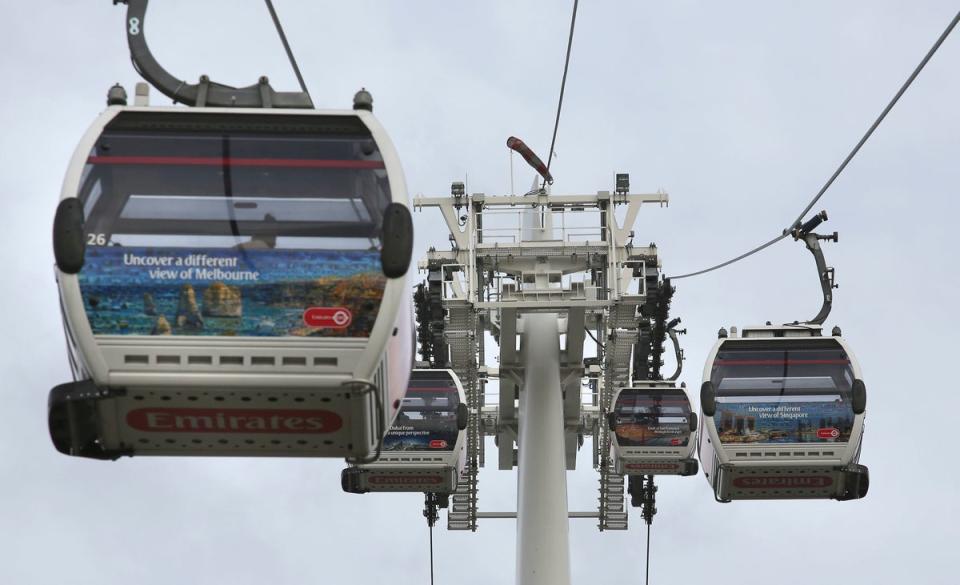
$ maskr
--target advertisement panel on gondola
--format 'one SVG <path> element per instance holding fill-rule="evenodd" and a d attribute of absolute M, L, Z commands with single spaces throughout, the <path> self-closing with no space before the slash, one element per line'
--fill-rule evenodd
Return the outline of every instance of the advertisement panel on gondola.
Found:
<path fill-rule="evenodd" d="M 89 246 L 85 266 L 79 276 L 80 288 L 89 321 L 94 334 L 134 335 L 243 336 L 323 336 L 368 337 L 375 321 L 386 283 L 377 250 L 208 249 L 203 251 L 168 247 Z"/>
<path fill-rule="evenodd" d="M 729 398 L 719 398 L 714 418 L 721 443 L 803 443 L 848 442 L 853 428 L 854 414 L 850 404 L 837 399 L 824 400 L 768 401 L 744 402 Z"/>
<path fill-rule="evenodd" d="M 455 415 L 451 414 L 444 417 L 430 420 L 407 418 L 403 420 L 397 420 L 384 438 L 383 451 L 453 451 L 456 445 L 458 434 Z"/>
<path fill-rule="evenodd" d="M 455 449 L 460 431 L 457 421 L 457 408 L 460 402 L 457 386 L 451 375 L 444 371 L 433 372 L 420 370 L 415 370 L 411 377 L 410 386 L 393 425 L 384 438 L 383 451 L 425 451 L 429 452 L 444 451 L 451 451 Z"/>

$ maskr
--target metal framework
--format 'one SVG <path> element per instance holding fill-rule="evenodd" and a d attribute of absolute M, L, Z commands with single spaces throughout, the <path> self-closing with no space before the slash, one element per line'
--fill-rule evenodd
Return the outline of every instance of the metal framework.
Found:
<path fill-rule="evenodd" d="M 453 183 L 450 197 L 416 197 L 414 209 L 438 208 L 450 231 L 450 251 L 431 249 L 418 266 L 428 277 L 418 292 L 419 339 L 433 367 L 453 367 L 465 386 L 470 413 L 467 464 L 448 513 L 448 530 L 477 530 L 479 518 L 514 518 L 511 512 L 478 512 L 478 470 L 484 464 L 483 436 L 494 436 L 499 470 L 519 469 L 517 583 L 569 583 L 566 517 L 597 517 L 599 530 L 627 529 L 624 476 L 616 474 L 610 452 L 610 437 L 605 422 L 614 391 L 636 379 L 659 375 L 663 342 L 676 322 L 666 323 L 671 287 L 661 279 L 656 245 L 635 245 L 632 228 L 642 205 L 668 205 L 668 194 L 629 194 L 627 175 L 618 175 L 618 189 L 589 195 L 553 195 L 541 188 L 522 196 L 488 196 L 482 193 L 466 194 L 462 183 Z M 598 510 L 594 513 L 566 512 L 565 471 L 575 469 L 577 452 L 588 435 L 594 442 L 593 463 L 599 474 Z M 485 365 L 484 340 L 488 333 L 499 345 L 498 366 Z M 595 340 L 595 355 L 584 355 L 588 334 Z M 563 510 L 545 511 L 561 494 Z M 487 382 L 499 379 L 499 393 L 487 392 Z"/>

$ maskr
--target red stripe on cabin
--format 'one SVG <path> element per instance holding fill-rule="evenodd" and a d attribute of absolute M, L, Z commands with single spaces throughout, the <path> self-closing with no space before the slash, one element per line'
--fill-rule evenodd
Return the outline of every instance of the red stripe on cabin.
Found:
<path fill-rule="evenodd" d="M 822 359 L 818 360 L 814 359 L 808 360 L 797 359 L 785 360 L 726 360 L 719 357 L 714 364 L 718 365 L 722 365 L 726 366 L 731 365 L 846 365 L 850 364 L 850 360 L 834 359 Z"/>
<path fill-rule="evenodd" d="M 655 399 L 651 397 L 622 397 L 617 400 L 619 402 L 627 402 L 640 403 L 651 402 Z M 684 404 L 688 402 L 685 398 L 677 398 L 675 399 L 661 399 L 659 402 L 667 404 Z"/>
<path fill-rule="evenodd" d="M 385 164 L 381 161 L 367 160 L 296 159 L 200 157 L 155 156 L 90 156 L 87 162 L 91 164 L 127 165 L 161 165 L 184 166 L 272 167 L 295 168 L 330 168 L 353 169 L 383 169 Z"/>

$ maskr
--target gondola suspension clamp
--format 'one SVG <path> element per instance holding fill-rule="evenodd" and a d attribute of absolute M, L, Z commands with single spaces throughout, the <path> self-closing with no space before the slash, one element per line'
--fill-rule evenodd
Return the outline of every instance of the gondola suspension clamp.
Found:
<path fill-rule="evenodd" d="M 238 88 L 211 81 L 208 76 L 202 75 L 198 83 L 192 84 L 175 77 L 160 65 L 150 50 L 146 40 L 145 23 L 149 0 L 113 0 L 114 5 L 127 4 L 126 33 L 134 69 L 148 82 L 175 102 L 198 107 L 290 108 L 314 108 L 313 103 L 307 91 L 291 92 L 278 92 L 272 88 L 266 76 L 261 76 L 256 84 Z M 288 48 L 281 31 L 281 39 Z M 300 74 L 291 58 L 295 71 Z"/>

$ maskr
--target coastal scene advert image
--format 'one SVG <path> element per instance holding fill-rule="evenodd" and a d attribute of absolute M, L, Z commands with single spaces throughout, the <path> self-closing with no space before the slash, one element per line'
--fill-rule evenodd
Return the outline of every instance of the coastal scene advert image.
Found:
<path fill-rule="evenodd" d="M 86 313 L 94 335 L 146 335 L 299 337 L 314 336 L 368 337 L 375 322 L 386 284 L 377 250 L 207 249 L 199 251 L 180 248 L 111 246 L 88 248 L 86 262 L 78 277 Z"/>

